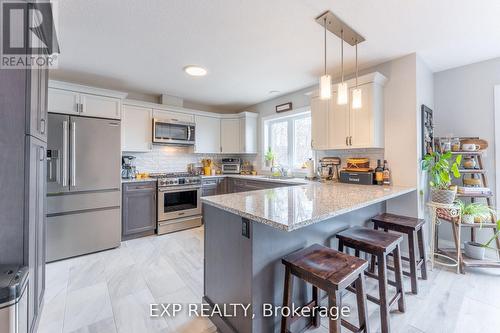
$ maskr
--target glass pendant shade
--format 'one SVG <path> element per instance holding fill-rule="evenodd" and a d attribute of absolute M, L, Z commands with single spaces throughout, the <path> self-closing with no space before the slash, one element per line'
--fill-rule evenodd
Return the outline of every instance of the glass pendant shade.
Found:
<path fill-rule="evenodd" d="M 322 75 L 320 79 L 320 99 L 325 100 L 330 99 L 331 97 L 331 76 L 329 75 Z"/>
<path fill-rule="evenodd" d="M 338 84 L 337 91 L 337 104 L 340 105 L 344 105 L 348 103 L 348 87 L 346 82 L 342 82 Z"/>
<path fill-rule="evenodd" d="M 352 90 L 352 108 L 354 109 L 358 109 L 362 108 L 362 94 L 361 89 L 357 88 Z"/>

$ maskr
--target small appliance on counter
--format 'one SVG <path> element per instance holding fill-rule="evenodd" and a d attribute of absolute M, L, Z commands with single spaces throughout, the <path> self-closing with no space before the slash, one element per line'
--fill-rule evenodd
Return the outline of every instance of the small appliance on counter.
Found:
<path fill-rule="evenodd" d="M 130 179 L 135 178 L 136 174 L 136 168 L 133 161 L 136 160 L 134 156 L 133 156 L 126 155 L 122 156 L 122 170 L 121 175 L 122 179 Z"/>
<path fill-rule="evenodd" d="M 325 157 L 319 160 L 320 165 L 318 169 L 319 170 L 319 174 L 321 181 L 333 181 L 337 182 L 339 179 L 339 171 L 341 163 L 341 159 L 338 157 Z"/>
<path fill-rule="evenodd" d="M 345 183 L 357 184 L 368 185 L 373 185 L 375 181 L 373 169 L 370 167 L 368 158 L 348 158 L 346 161 L 346 167 L 340 171 L 340 182 Z"/>
<path fill-rule="evenodd" d="M 28 298 L 27 294 L 28 276 L 28 268 L 14 265 L 0 265 L 0 332 L 5 333 L 28 333 Z"/>
<path fill-rule="evenodd" d="M 222 173 L 225 174 L 240 174 L 241 168 L 241 160 L 238 158 L 223 158 L 222 161 L 221 165 Z"/>

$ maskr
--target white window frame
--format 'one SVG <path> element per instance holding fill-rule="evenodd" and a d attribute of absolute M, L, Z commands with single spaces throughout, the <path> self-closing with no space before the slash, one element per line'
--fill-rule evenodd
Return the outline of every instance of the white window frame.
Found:
<path fill-rule="evenodd" d="M 311 109 L 308 105 L 307 107 L 298 108 L 284 114 L 276 114 L 262 118 L 261 133 L 263 133 L 262 148 L 262 161 L 261 159 L 262 170 L 270 171 L 270 167 L 265 167 L 265 155 L 267 151 L 269 146 L 270 130 L 270 125 L 275 122 L 278 122 L 291 119 L 292 118 L 297 119 L 302 117 L 306 117 L 311 115 Z M 288 160 L 293 162 L 294 150 L 295 149 L 294 140 L 295 136 L 294 135 L 293 122 L 288 122 L 288 148 L 289 146 L 288 155 Z M 291 167 L 293 173 L 306 173 L 303 169 Z M 314 159 L 315 155 L 315 151 L 313 150 L 312 158 Z"/>

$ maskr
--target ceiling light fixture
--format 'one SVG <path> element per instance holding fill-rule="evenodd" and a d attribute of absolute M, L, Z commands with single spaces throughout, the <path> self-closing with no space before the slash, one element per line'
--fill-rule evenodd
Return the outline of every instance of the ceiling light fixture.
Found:
<path fill-rule="evenodd" d="M 327 55 L 326 34 L 326 17 L 325 15 L 323 27 L 324 25 L 324 74 L 320 79 L 320 99 L 325 100 L 327 100 L 331 98 L 331 76 L 327 74 Z"/>
<path fill-rule="evenodd" d="M 347 84 L 344 80 L 343 56 L 344 52 L 343 53 L 344 37 L 344 32 L 342 28 L 341 33 L 341 82 L 338 84 L 337 89 L 337 104 L 340 105 L 344 105 L 348 103 L 348 89 Z"/>
<path fill-rule="evenodd" d="M 355 51 L 356 49 L 356 86 L 354 90 L 353 88 L 352 95 L 352 108 L 354 109 L 358 109 L 362 108 L 362 94 L 361 90 L 358 86 L 358 44 L 356 40 Z"/>
<path fill-rule="evenodd" d="M 193 65 L 189 65 L 184 67 L 184 70 L 188 75 L 193 76 L 199 77 L 200 76 L 204 76 L 207 74 L 207 70 L 204 68 L 199 66 Z"/>

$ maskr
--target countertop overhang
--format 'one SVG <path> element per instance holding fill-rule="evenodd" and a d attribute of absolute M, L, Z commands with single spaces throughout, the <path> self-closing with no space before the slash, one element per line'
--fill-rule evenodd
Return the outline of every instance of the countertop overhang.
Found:
<path fill-rule="evenodd" d="M 200 198 L 203 203 L 235 214 L 253 221 L 259 222 L 284 231 L 292 231 L 359 209 L 415 191 L 415 187 L 397 186 L 358 185 L 339 183 L 328 184 L 318 183 L 308 183 L 310 184 L 236 193 L 205 197 Z"/>

